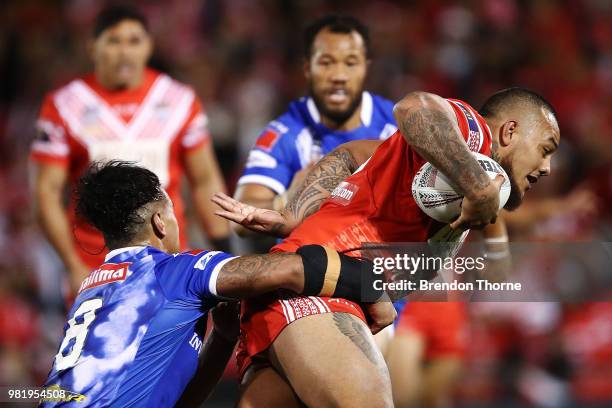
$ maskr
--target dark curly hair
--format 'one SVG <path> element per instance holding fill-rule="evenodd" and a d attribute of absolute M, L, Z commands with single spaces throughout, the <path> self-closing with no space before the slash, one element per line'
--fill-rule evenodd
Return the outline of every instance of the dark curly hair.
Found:
<path fill-rule="evenodd" d="M 166 197 L 157 176 L 152 172 L 131 162 L 114 160 L 106 162 L 93 162 L 79 180 L 75 189 L 77 215 L 102 232 L 107 247 L 112 248 L 124 246 L 130 242 L 138 231 L 139 226 L 146 222 L 140 211 L 148 203 L 162 201 Z"/>
<path fill-rule="evenodd" d="M 112 4 L 101 10 L 97 16 L 94 23 L 93 34 L 94 38 L 96 38 L 105 30 L 125 20 L 131 20 L 139 22 L 148 32 L 148 23 L 146 18 L 142 12 L 136 8 L 128 5 L 118 4 Z"/>
<path fill-rule="evenodd" d="M 310 23 L 304 30 L 304 55 L 306 59 L 310 59 L 312 52 L 312 46 L 318 33 L 324 29 L 327 28 L 334 33 L 350 34 L 351 32 L 355 31 L 362 37 L 367 55 L 369 54 L 369 45 L 370 41 L 368 28 L 364 24 L 354 17 L 346 15 L 327 15 Z"/>

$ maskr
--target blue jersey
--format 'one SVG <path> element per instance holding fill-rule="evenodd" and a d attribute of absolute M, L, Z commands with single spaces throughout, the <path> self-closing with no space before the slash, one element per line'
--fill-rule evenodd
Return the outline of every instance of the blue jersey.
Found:
<path fill-rule="evenodd" d="M 288 111 L 267 125 L 249 154 L 243 175 L 238 181 L 238 185 L 251 183 L 263 185 L 281 195 L 289 186 L 295 173 L 309 164 L 315 162 L 341 144 L 356 140 L 386 139 L 397 130 L 392 111 L 393 103 L 381 97 L 364 92 L 362 96 L 361 109 L 361 126 L 351 131 L 334 131 L 320 123 L 320 115 L 312 98 L 304 97 L 290 103 Z"/>
<path fill-rule="evenodd" d="M 105 262 L 85 279 L 68 317 L 64 336 L 45 387 L 59 386 L 81 401 L 43 403 L 43 407 L 65 406 L 70 407 L 165 407 L 174 405 L 195 373 L 206 327 L 207 312 L 217 304 L 216 280 L 221 267 L 234 257 L 225 253 L 213 251 L 195 251 L 176 254 L 168 254 L 152 247 L 131 247 L 111 251 L 107 256 Z"/>

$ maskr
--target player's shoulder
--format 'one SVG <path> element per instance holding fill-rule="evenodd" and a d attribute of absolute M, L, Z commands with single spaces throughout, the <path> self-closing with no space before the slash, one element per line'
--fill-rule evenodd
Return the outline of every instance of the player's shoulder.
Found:
<path fill-rule="evenodd" d="M 463 100 L 452 98 L 445 98 L 449 103 L 453 107 L 462 111 L 467 111 L 477 117 L 481 117 L 477 109 L 475 109 L 472 105 L 467 102 Z"/>
<path fill-rule="evenodd" d="M 273 120 L 269 122 L 268 127 L 277 131 L 286 139 L 295 139 L 303 129 L 307 127 L 312 120 L 313 113 L 309 111 L 309 102 L 310 98 L 304 96 L 293 100 L 289 104 L 287 110 Z"/>
<path fill-rule="evenodd" d="M 196 95 L 194 88 L 190 85 L 170 76 L 168 73 L 164 73 L 147 67 L 146 74 L 152 78 L 152 82 L 157 85 L 167 87 L 169 91 L 173 91 L 174 94 L 179 92 L 188 94 L 192 96 Z"/>
<path fill-rule="evenodd" d="M 173 270 L 177 265 L 181 265 L 187 268 L 193 268 L 206 271 L 207 267 L 216 265 L 220 261 L 229 258 L 233 258 L 233 255 L 220 251 L 200 249 L 192 250 L 174 253 L 170 254 L 162 252 L 159 256 L 157 264 L 161 267 L 166 267 L 171 264 Z"/>
<path fill-rule="evenodd" d="M 362 99 L 362 112 L 364 123 L 379 134 L 380 139 L 385 140 L 397 131 L 397 127 L 394 115 L 393 114 L 394 103 L 391 101 L 381 96 L 364 91 Z"/>
<path fill-rule="evenodd" d="M 300 134 L 308 127 L 304 114 L 299 104 L 304 103 L 301 98 L 290 103 L 288 110 L 269 122 L 267 124 L 260 134 L 255 144 L 254 148 L 268 152 L 276 151 L 280 149 L 290 149 L 295 148 L 295 143 Z"/>
<path fill-rule="evenodd" d="M 91 78 L 93 78 L 93 73 L 77 76 L 63 82 L 57 85 L 52 89 L 45 93 L 43 100 L 44 100 L 44 103 L 53 103 L 57 98 L 59 96 L 65 95 L 66 93 L 71 92 L 74 88 L 88 83 Z"/>
<path fill-rule="evenodd" d="M 372 101 L 373 108 L 380 113 L 392 119 L 393 119 L 393 114 L 394 102 L 379 95 L 372 93 L 367 92 L 364 94 L 368 94 L 371 97 Z"/>

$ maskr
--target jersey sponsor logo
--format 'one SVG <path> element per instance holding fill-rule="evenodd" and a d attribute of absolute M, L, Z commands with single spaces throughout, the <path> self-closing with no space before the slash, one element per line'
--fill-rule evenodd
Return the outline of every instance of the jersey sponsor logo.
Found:
<path fill-rule="evenodd" d="M 267 151 L 271 151 L 278 140 L 281 134 L 269 128 L 264 131 L 264 132 L 257 140 L 255 146 L 263 150 Z"/>
<path fill-rule="evenodd" d="M 207 263 L 216 255 L 222 253 L 219 251 L 211 251 L 209 252 L 208 252 L 200 258 L 194 266 L 194 268 L 201 270 L 205 270 Z"/>
<path fill-rule="evenodd" d="M 343 181 L 333 190 L 330 196 L 330 201 L 344 206 L 348 205 L 352 200 L 359 189 L 359 187 L 355 184 Z"/>
<path fill-rule="evenodd" d="M 131 262 L 118 263 L 120 264 L 110 263 L 104 264 L 94 271 L 83 281 L 79 290 L 79 293 L 85 290 L 105 284 L 113 282 L 122 281 L 126 279 L 129 266 Z"/>
<path fill-rule="evenodd" d="M 260 150 L 251 150 L 248 157 L 247 162 L 245 166 L 247 168 L 259 167 L 260 168 L 270 168 L 272 169 L 277 167 L 277 162 L 275 158 L 268 154 Z"/>
<path fill-rule="evenodd" d="M 203 343 L 197 333 L 194 333 L 189 342 L 189 345 L 199 354 L 201 351 Z"/>

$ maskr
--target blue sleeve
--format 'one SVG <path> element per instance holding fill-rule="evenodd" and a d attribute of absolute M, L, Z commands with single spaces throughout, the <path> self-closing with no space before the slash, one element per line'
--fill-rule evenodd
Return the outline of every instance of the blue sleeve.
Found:
<path fill-rule="evenodd" d="M 249 153 L 243 174 L 239 180 L 238 185 L 251 183 L 264 185 L 279 194 L 284 193 L 289 186 L 296 171 L 300 169 L 300 164 L 296 149 L 294 138 L 296 127 L 291 125 L 288 121 L 281 122 L 282 117 L 278 120 L 270 122 L 258 138 L 256 144 Z"/>
<path fill-rule="evenodd" d="M 198 250 L 176 254 L 167 258 L 157 268 L 157 278 L 167 299 L 171 301 L 180 299 L 200 304 L 204 300 L 220 299 L 216 291 L 216 282 L 219 272 L 225 263 L 237 257 L 230 254 L 218 251 L 209 251 Z"/>

